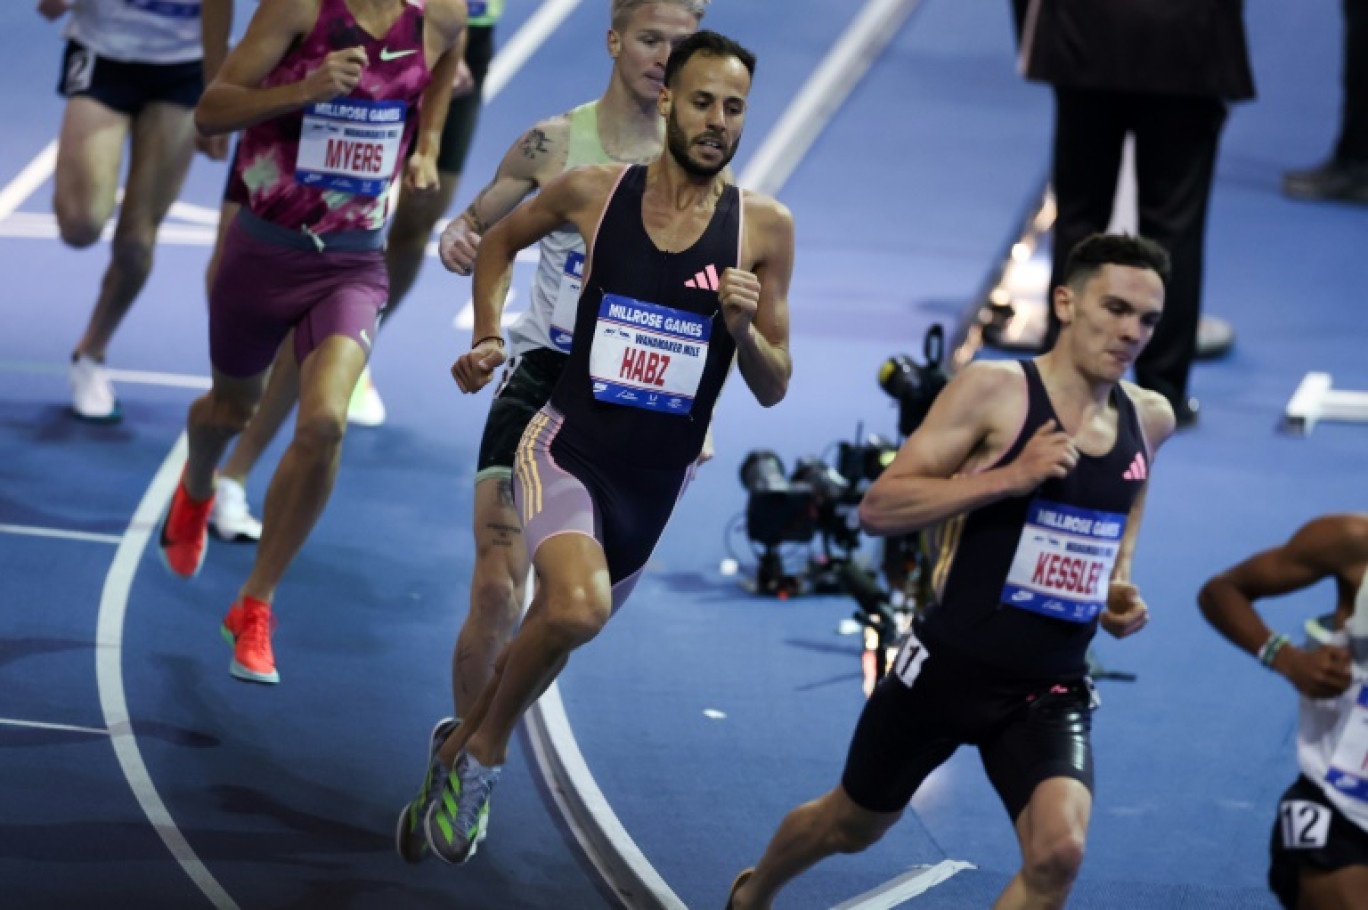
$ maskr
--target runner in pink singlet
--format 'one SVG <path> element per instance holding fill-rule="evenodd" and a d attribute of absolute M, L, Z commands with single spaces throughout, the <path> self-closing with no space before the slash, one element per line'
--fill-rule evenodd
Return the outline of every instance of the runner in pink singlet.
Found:
<path fill-rule="evenodd" d="M 214 386 L 191 406 L 188 423 L 189 456 L 160 534 L 162 556 L 175 575 L 196 575 L 204 556 L 216 465 L 259 402 L 274 354 L 289 334 L 301 377 L 296 433 L 269 487 L 260 547 L 251 573 L 223 622 L 223 634 L 235 646 L 230 671 L 236 678 L 261 683 L 279 682 L 270 641 L 274 590 L 325 506 L 335 477 L 349 396 L 365 364 L 388 287 L 381 247 L 392 196 L 402 175 L 411 192 L 431 192 L 437 185 L 436 154 L 466 24 L 465 0 L 268 0 L 260 5 L 242 42 L 233 50 L 196 110 L 196 124 L 203 135 L 245 130 L 234 172 L 247 189 L 247 202 L 226 233 L 221 261 L 210 294 L 210 349 Z M 411 139 L 416 150 L 406 163 L 402 153 Z"/>

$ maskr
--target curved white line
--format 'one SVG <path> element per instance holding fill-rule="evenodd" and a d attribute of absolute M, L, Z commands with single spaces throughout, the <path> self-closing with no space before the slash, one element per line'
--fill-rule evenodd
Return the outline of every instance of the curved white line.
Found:
<path fill-rule="evenodd" d="M 118 762 L 140 807 L 183 870 L 218 910 L 239 910 L 237 905 L 190 847 L 155 788 L 139 750 L 127 706 L 122 676 L 122 651 L 123 629 L 131 585 L 144 552 L 179 478 L 188 449 L 186 436 L 182 434 L 160 467 L 135 512 L 115 554 L 103 588 L 98 614 L 96 640 L 96 675 L 101 708 Z"/>

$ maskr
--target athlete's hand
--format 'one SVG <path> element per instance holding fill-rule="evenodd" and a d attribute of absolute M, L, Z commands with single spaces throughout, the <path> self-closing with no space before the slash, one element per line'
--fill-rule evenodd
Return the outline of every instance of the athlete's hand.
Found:
<path fill-rule="evenodd" d="M 451 373 L 463 393 L 476 393 L 492 380 L 495 372 L 506 360 L 503 346 L 494 341 L 486 340 L 461 356 L 451 367 Z"/>
<path fill-rule="evenodd" d="M 211 136 L 201 136 L 197 131 L 195 138 L 195 146 L 198 151 L 214 161 L 224 161 L 227 157 L 230 144 L 230 134 L 218 134 Z"/>
<path fill-rule="evenodd" d="M 753 273 L 735 268 L 727 268 L 722 273 L 718 291 L 723 317 L 729 333 L 739 342 L 745 338 L 757 312 L 761 289 L 759 278 Z"/>
<path fill-rule="evenodd" d="M 410 156 L 406 165 L 404 182 L 405 190 L 422 195 L 431 195 L 437 191 L 439 184 L 439 177 L 435 155 L 416 152 Z"/>
<path fill-rule="evenodd" d="M 1113 581 L 1109 584 L 1107 607 L 1099 616 L 1100 625 L 1115 638 L 1122 639 L 1139 631 L 1148 623 L 1149 617 L 1148 608 L 1135 585 L 1125 582 Z"/>
<path fill-rule="evenodd" d="M 1274 668 L 1288 679 L 1303 696 L 1315 699 L 1331 698 L 1342 694 L 1352 682 L 1352 657 L 1348 648 L 1338 645 L 1326 645 L 1307 652 L 1288 643 L 1280 648 L 1274 659 Z"/>
<path fill-rule="evenodd" d="M 69 11 L 72 5 L 71 0 L 40 0 L 36 8 L 39 14 L 49 21 L 56 20 Z"/>
<path fill-rule="evenodd" d="M 466 213 L 462 213 L 443 229 L 439 242 L 439 255 L 442 263 L 450 271 L 463 276 L 471 274 L 481 238 L 480 234 L 476 232 Z"/>
<path fill-rule="evenodd" d="M 304 79 L 304 90 L 307 103 L 325 102 L 350 93 L 357 85 L 368 60 L 363 49 L 359 47 L 351 47 L 330 53 L 317 68 L 310 72 Z"/>
<path fill-rule="evenodd" d="M 1080 455 L 1070 436 L 1059 429 L 1055 420 L 1050 419 L 1039 427 L 1018 456 L 1009 467 L 1016 478 L 1010 489 L 1017 495 L 1029 494 L 1047 479 L 1066 477 L 1076 464 Z"/>
<path fill-rule="evenodd" d="M 467 62 L 463 59 L 457 64 L 457 69 L 452 82 L 451 99 L 461 98 L 469 95 L 475 90 L 475 81 Z"/>

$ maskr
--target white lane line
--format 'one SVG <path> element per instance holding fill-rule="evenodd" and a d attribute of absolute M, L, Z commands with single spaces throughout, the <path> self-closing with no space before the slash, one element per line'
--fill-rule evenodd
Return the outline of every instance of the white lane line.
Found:
<path fill-rule="evenodd" d="M 211 379 L 206 376 L 145 371 L 110 369 L 108 373 L 112 379 L 128 383 L 198 390 L 208 390 L 211 386 Z M 0 360 L 0 373 L 20 373 L 53 376 L 64 376 L 68 370 L 65 364 Z"/>
<path fill-rule="evenodd" d="M 932 866 L 917 868 L 870 891 L 837 905 L 831 910 L 890 910 L 942 883 L 961 871 L 978 868 L 970 863 L 953 860 L 944 860 Z"/>
<path fill-rule="evenodd" d="M 129 594 L 138 565 L 179 478 L 189 448 L 183 433 L 163 462 L 134 513 L 113 560 L 101 595 L 96 634 L 96 673 L 101 708 L 117 760 L 143 812 L 180 866 L 217 909 L 238 910 L 237 905 L 191 848 L 156 789 L 138 747 L 127 704 L 122 675 L 122 639 Z"/>
<path fill-rule="evenodd" d="M 0 524 L 0 533 L 24 536 L 29 536 L 111 544 L 117 545 L 122 541 L 122 537 L 118 535 L 102 534 L 38 527 L 7 524 Z"/>
<path fill-rule="evenodd" d="M 517 72 L 545 41 L 578 6 L 582 0 L 545 0 L 537 10 L 497 53 L 490 64 L 482 90 L 482 101 L 487 103 L 497 96 Z"/>
<path fill-rule="evenodd" d="M 629 908 L 640 910 L 689 910 L 646 858 L 619 820 L 589 770 L 572 731 L 557 684 L 553 682 L 529 711 L 526 718 L 536 763 L 561 814 L 583 851 L 601 876 Z"/>
<path fill-rule="evenodd" d="M 869 0 L 809 78 L 750 161 L 738 180 L 739 185 L 771 196 L 777 193 L 831 119 L 889 42 L 895 37 L 904 22 L 921 0 Z"/>
<path fill-rule="evenodd" d="M 54 139 L 12 180 L 0 191 L 0 222 L 7 218 L 45 181 L 54 173 L 57 154 L 57 141 Z"/>
<path fill-rule="evenodd" d="M 109 735 L 109 731 L 105 729 L 72 725 L 40 722 L 8 718 L 0 718 L 0 726 L 8 726 L 68 732 L 75 732 L 105 736 Z"/>

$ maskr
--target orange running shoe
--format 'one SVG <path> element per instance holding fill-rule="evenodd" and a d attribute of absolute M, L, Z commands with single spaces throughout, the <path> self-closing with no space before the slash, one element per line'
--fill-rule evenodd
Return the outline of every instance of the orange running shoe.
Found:
<path fill-rule="evenodd" d="M 234 658 L 230 666 L 231 675 L 241 680 L 266 684 L 277 684 L 279 679 L 274 660 L 270 638 L 275 622 L 268 603 L 244 596 L 234 603 L 224 618 L 221 631 L 226 641 L 234 647 Z"/>
<path fill-rule="evenodd" d="M 174 574 L 187 579 L 195 577 L 202 566 L 207 546 L 208 519 L 215 499 L 212 495 L 205 501 L 195 501 L 186 491 L 183 477 L 178 482 L 160 532 L 159 543 L 163 563 Z"/>

